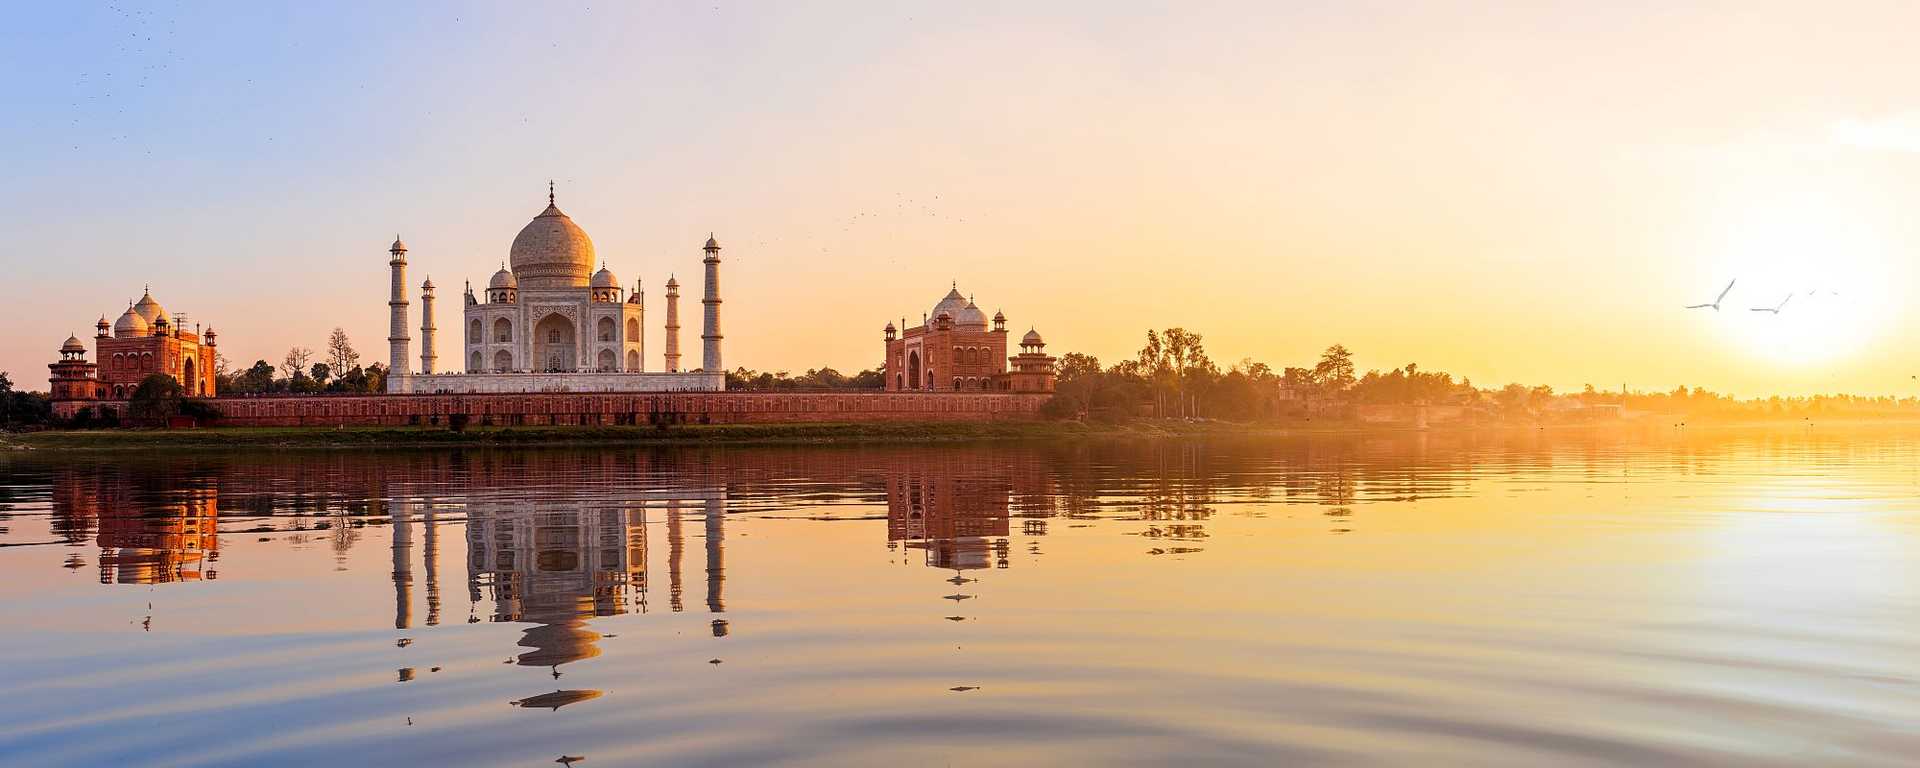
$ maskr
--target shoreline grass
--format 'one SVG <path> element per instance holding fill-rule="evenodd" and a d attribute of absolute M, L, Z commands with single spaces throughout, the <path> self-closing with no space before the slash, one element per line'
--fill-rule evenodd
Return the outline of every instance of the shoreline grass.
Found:
<path fill-rule="evenodd" d="M 1295 436 L 1351 434 L 1567 431 L 1668 429 L 1667 423 L 1621 422 L 1594 424 L 1460 424 L 1418 429 L 1409 426 L 1342 422 L 1239 423 L 1136 420 L 1114 423 L 1031 421 L 981 422 L 872 422 L 649 426 L 474 427 L 458 433 L 442 427 L 247 427 L 161 430 L 155 429 L 58 430 L 0 435 L 0 451 L 43 452 L 96 452 L 158 450 L 333 449 L 469 447 L 872 444 L 1201 437 Z M 1802 426 L 1800 422 L 1759 421 L 1700 424 L 1692 429 L 1715 429 Z M 1835 420 L 1823 424 L 1845 426 L 1915 426 L 1920 420 Z"/>

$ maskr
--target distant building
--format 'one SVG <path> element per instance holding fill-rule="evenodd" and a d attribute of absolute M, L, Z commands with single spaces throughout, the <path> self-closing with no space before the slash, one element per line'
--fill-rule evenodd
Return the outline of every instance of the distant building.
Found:
<path fill-rule="evenodd" d="M 88 362 L 83 342 L 76 336 L 68 338 L 59 351 L 59 359 L 50 365 L 50 397 L 57 417 L 67 418 L 98 401 L 125 401 L 146 377 L 155 374 L 167 375 L 179 383 L 184 394 L 190 397 L 210 397 L 217 394 L 215 381 L 217 333 L 209 328 L 203 335 L 197 330 L 186 330 L 186 315 L 169 316 L 148 290 L 110 326 L 104 315 L 96 323 L 95 362 Z"/>
<path fill-rule="evenodd" d="M 670 284 L 665 372 L 645 372 L 645 305 L 640 281 L 629 292 L 605 263 L 598 260 L 592 239 L 557 204 L 550 188 L 549 205 L 521 229 L 510 246 L 509 257 L 491 277 L 481 297 L 469 285 L 463 294 L 462 335 L 454 366 L 439 365 L 431 279 L 421 285 L 421 347 L 418 370 L 413 369 L 406 275 L 408 247 L 397 238 L 390 248 L 390 360 L 389 393 L 475 393 L 720 391 L 726 385 L 721 360 L 719 273 L 721 245 L 710 235 L 702 249 L 705 274 L 702 370 L 694 372 L 679 371 L 677 281 Z"/>
<path fill-rule="evenodd" d="M 1021 354 L 1009 365 L 1006 317 L 997 311 L 990 323 L 985 313 L 970 299 L 962 295 L 955 286 L 933 308 L 921 325 L 900 330 L 891 322 L 884 328 L 886 391 L 969 392 L 1018 392 L 1041 393 L 1054 391 L 1055 359 L 1044 354 L 1044 342 L 1038 332 L 1030 330 L 1020 342 Z"/>

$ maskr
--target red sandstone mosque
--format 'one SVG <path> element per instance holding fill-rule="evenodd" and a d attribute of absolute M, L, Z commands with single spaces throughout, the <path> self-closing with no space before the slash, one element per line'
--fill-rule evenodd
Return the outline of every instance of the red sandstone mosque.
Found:
<path fill-rule="evenodd" d="M 647 371 L 643 338 L 646 305 L 639 281 L 629 294 L 598 254 L 586 232 L 559 209 L 550 183 L 547 206 L 513 238 L 506 263 L 488 281 L 483 300 L 468 283 L 463 298 L 457 371 L 446 370 L 437 354 L 433 280 L 421 283 L 418 370 L 414 369 L 407 279 L 408 247 L 397 237 L 388 249 L 390 330 L 387 396 L 294 396 L 222 401 L 220 423 L 239 425 L 480 423 L 485 424 L 607 424 L 764 421 L 969 420 L 1032 416 L 1045 395 L 1053 391 L 1055 366 L 1038 331 L 1028 330 L 1011 357 L 1005 314 L 987 315 L 956 286 L 914 327 L 885 326 L 884 393 L 745 393 L 726 398 L 719 279 L 722 245 L 711 235 L 701 248 L 704 276 L 700 366 L 686 371 L 679 358 L 678 280 L 666 281 L 665 342 L 659 371 Z M 89 406 L 117 414 L 142 379 L 156 373 L 173 377 L 190 397 L 215 396 L 215 331 L 186 330 L 186 315 L 169 316 L 149 291 L 110 327 L 103 316 L 97 325 L 94 364 L 80 338 L 68 338 L 49 370 L 55 416 L 69 420 Z M 929 399 L 911 396 L 936 393 L 949 397 Z"/>

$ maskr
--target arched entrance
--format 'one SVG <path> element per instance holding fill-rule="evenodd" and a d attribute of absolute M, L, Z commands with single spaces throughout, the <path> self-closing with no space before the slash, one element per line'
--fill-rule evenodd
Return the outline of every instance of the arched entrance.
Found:
<path fill-rule="evenodd" d="M 629 350 L 626 355 L 626 370 L 631 371 L 640 371 L 641 360 L 638 351 L 633 350 Z"/>
<path fill-rule="evenodd" d="M 200 389 L 199 380 L 196 374 L 196 364 L 193 357 L 186 357 L 184 361 L 183 376 L 185 384 L 185 394 L 189 396 L 198 396 Z"/>
<path fill-rule="evenodd" d="M 921 379 L 921 364 L 919 355 L 917 350 L 908 352 L 907 380 L 914 382 L 917 388 Z"/>
<path fill-rule="evenodd" d="M 509 372 L 513 369 L 513 365 L 511 353 L 506 350 L 498 350 L 494 356 L 494 371 L 502 373 Z"/>
<path fill-rule="evenodd" d="M 597 354 L 597 370 L 604 372 L 617 371 L 616 356 L 612 350 L 604 349 Z"/>
<path fill-rule="evenodd" d="M 532 367 L 536 370 L 570 372 L 579 368 L 576 356 L 576 338 L 574 324 L 567 318 L 558 314 L 552 314 L 540 320 L 533 328 L 533 347 L 534 359 Z"/>
<path fill-rule="evenodd" d="M 478 351 L 471 352 L 468 368 L 468 373 L 477 373 L 484 372 L 482 354 Z M 478 325 L 477 320 L 475 325 Z"/>

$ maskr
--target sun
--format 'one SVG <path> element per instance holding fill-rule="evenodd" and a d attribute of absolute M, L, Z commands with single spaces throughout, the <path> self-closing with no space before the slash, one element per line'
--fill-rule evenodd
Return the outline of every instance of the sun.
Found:
<path fill-rule="evenodd" d="M 1713 271 L 1736 283 L 1712 320 L 1719 334 L 1758 358 L 1789 366 L 1803 366 L 1850 357 L 1862 351 L 1892 320 L 1886 302 L 1893 286 L 1894 271 L 1877 228 L 1830 197 L 1793 193 L 1746 201 L 1724 218 L 1713 261 Z"/>

